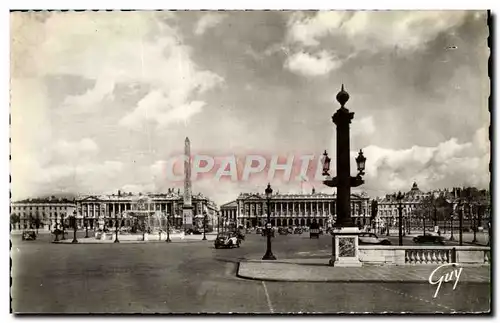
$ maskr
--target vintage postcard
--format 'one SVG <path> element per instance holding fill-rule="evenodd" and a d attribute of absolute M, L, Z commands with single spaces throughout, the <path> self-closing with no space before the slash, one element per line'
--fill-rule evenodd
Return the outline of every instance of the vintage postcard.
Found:
<path fill-rule="evenodd" d="M 327 10 L 303 11 L 10 11 L 10 166 L 11 314 L 274 314 L 491 313 L 491 244 L 492 230 L 490 116 L 490 13 L 486 11 L 349 11 Z"/>

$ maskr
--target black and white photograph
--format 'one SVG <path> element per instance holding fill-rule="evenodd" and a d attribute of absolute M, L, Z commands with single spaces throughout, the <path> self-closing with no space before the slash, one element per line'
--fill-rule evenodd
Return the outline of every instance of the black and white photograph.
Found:
<path fill-rule="evenodd" d="M 13 316 L 28 314 L 261 314 L 277 316 L 285 314 L 436 314 L 492 314 L 492 263 L 493 252 L 492 162 L 491 11 L 483 10 L 324 10 L 11 10 L 9 14 L 10 208 L 10 311 Z"/>

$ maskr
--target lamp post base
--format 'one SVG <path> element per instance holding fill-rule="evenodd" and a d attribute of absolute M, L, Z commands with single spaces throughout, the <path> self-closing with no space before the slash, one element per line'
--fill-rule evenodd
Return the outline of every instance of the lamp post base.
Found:
<path fill-rule="evenodd" d="M 171 241 L 171 240 L 168 236 L 165 242 L 170 243 Z"/>
<path fill-rule="evenodd" d="M 120 242 L 117 238 L 114 242 L 115 243 L 119 243 Z"/>
<path fill-rule="evenodd" d="M 73 239 L 72 242 L 73 244 L 78 243 L 78 240 L 77 239 Z"/>
<path fill-rule="evenodd" d="M 359 243 L 358 236 L 360 232 L 359 228 L 353 227 L 344 227 L 342 228 L 334 228 L 332 241 L 333 239 L 332 257 L 329 262 L 329 266 L 346 267 L 360 267 L 363 265 L 359 259 Z"/>
<path fill-rule="evenodd" d="M 272 251 L 268 250 L 264 256 L 263 256 L 262 260 L 276 260 L 276 258 L 273 254 Z"/>

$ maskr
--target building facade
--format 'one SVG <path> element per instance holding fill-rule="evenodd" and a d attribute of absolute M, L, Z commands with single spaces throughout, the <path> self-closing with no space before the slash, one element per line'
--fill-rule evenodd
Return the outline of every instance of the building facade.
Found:
<path fill-rule="evenodd" d="M 313 190 L 311 194 L 284 194 L 274 193 L 270 201 L 270 212 L 271 224 L 274 226 L 309 226 L 314 220 L 322 226 L 326 227 L 334 225 L 336 217 L 336 195 L 332 194 L 318 193 Z M 224 219 L 234 222 L 238 225 L 250 227 L 264 226 L 267 221 L 267 200 L 265 194 L 249 193 L 241 193 L 236 200 L 225 204 L 221 206 L 221 214 Z M 351 194 L 351 214 L 356 225 L 368 225 L 371 217 L 370 201 L 366 194 Z"/>
<path fill-rule="evenodd" d="M 42 227 L 54 230 L 56 224 L 61 224 L 61 216 L 65 224 L 69 224 L 68 218 L 76 211 L 77 225 L 81 228 L 86 226 L 92 229 L 100 225 L 115 226 L 115 221 L 121 221 L 122 225 L 129 225 L 133 219 L 128 215 L 127 211 L 138 211 L 150 213 L 160 212 L 170 217 L 170 223 L 180 228 L 183 224 L 183 193 L 169 189 L 167 193 L 161 193 L 135 194 L 119 191 L 115 194 L 107 195 L 83 195 L 71 200 L 50 198 L 46 199 L 30 199 L 11 203 L 11 214 L 20 217 L 19 225 L 13 225 L 13 229 L 26 229 L 33 225 L 38 216 Z M 216 224 L 218 208 L 216 204 L 208 198 L 201 194 L 192 195 L 193 224 L 199 227 L 203 226 L 203 218 L 210 225 Z"/>
<path fill-rule="evenodd" d="M 67 218 L 68 214 L 73 214 L 76 205 L 74 199 L 58 198 L 53 196 L 46 198 L 32 198 L 14 202 L 11 205 L 11 228 L 15 230 L 27 229 L 31 228 L 35 229 L 38 221 L 39 228 L 51 230 L 54 229 L 56 224 L 61 222 L 61 219 Z M 16 219 L 13 222 L 12 219 Z"/>
<path fill-rule="evenodd" d="M 378 204 L 378 212 L 376 222 L 378 227 L 385 227 L 388 225 L 389 227 L 398 226 L 398 221 L 399 212 L 398 210 L 399 202 L 396 198 L 396 194 L 389 194 L 384 197 L 377 200 Z M 410 223 L 415 219 L 411 217 L 415 216 L 415 212 L 423 200 L 432 193 L 425 193 L 419 189 L 417 183 L 413 183 L 412 188 L 407 192 L 403 194 L 403 199 L 401 203 L 403 207 L 403 218 Z"/>

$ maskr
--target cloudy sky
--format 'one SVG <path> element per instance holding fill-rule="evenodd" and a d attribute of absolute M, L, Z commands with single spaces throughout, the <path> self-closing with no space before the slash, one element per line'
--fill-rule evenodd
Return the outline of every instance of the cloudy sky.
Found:
<path fill-rule="evenodd" d="M 183 184 L 165 176 L 166 161 L 183 150 L 185 137 L 190 136 L 192 152 L 215 156 L 255 154 L 289 156 L 319 155 L 326 149 L 335 158 L 335 127 L 330 118 L 339 106 L 334 98 L 343 82 L 351 97 L 346 106 L 356 114 L 351 126 L 351 147 L 353 154 L 361 148 L 367 158 L 366 183 L 361 189 L 374 196 L 408 189 L 415 180 L 423 190 L 466 185 L 489 186 L 488 95 L 487 59 L 488 59 L 486 12 L 351 11 L 295 12 L 206 12 L 11 13 L 11 153 L 12 195 L 14 199 L 51 194 L 88 193 L 110 193 L 118 190 L 160 192 Z M 240 191 L 263 191 L 268 177 L 257 175 L 248 180 L 219 180 L 207 175 L 193 183 L 193 191 L 205 193 L 220 204 L 235 198 Z M 281 192 L 298 192 L 316 187 L 316 191 L 331 191 L 313 178 L 287 181 L 277 176 L 270 183 Z"/>

